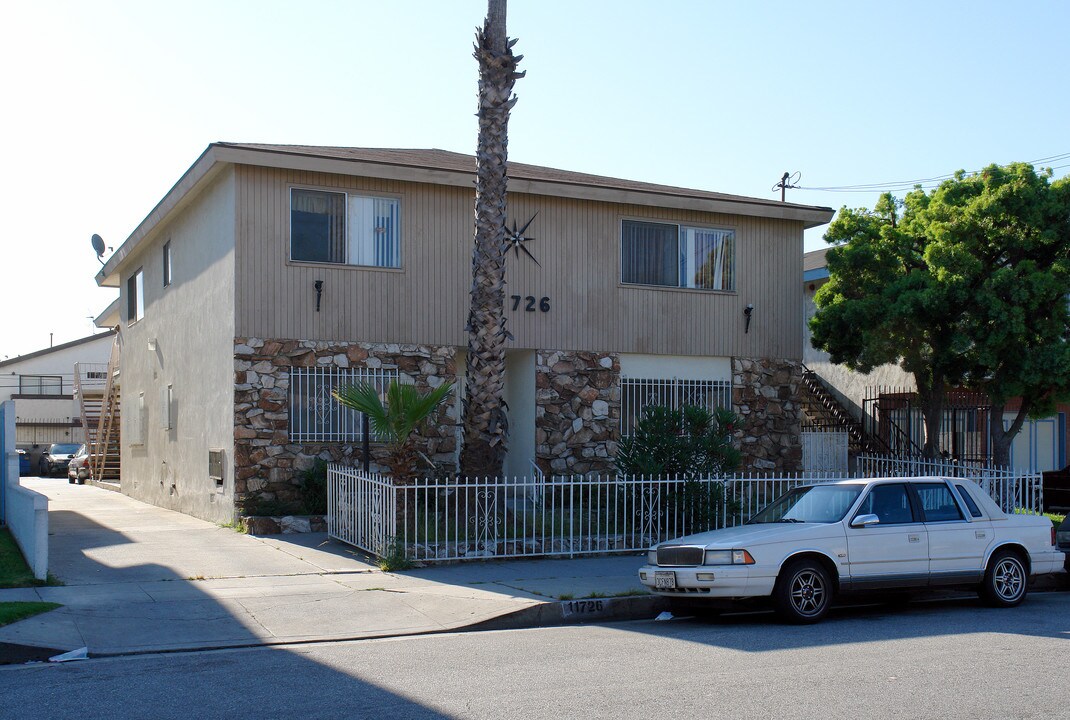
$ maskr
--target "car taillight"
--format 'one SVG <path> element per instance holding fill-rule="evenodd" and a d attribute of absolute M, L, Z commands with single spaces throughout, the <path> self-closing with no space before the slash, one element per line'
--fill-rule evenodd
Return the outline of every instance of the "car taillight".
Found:
<path fill-rule="evenodd" d="M 1056 530 L 1054 526 L 1054 524 L 1051 529 L 1051 545 L 1054 546 L 1056 545 Z"/>

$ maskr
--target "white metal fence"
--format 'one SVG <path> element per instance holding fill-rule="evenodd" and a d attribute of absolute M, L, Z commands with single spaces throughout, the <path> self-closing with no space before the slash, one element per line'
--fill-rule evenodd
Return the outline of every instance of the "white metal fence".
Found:
<path fill-rule="evenodd" d="M 289 394 L 290 440 L 300 443 L 355 442 L 363 439 L 361 413 L 342 405 L 333 398 L 332 393 L 337 387 L 361 382 L 372 384 L 380 394 L 384 394 L 390 382 L 399 377 L 397 369 L 374 369 L 370 368 L 346 369 L 330 366 L 304 368 L 296 367 L 291 368 Z"/>
<path fill-rule="evenodd" d="M 328 527 L 330 536 L 378 556 L 394 556 L 423 561 L 542 556 L 571 556 L 642 551 L 655 542 L 709 529 L 738 525 L 793 486 L 841 479 L 844 474 L 740 475 L 721 478 L 566 477 L 424 480 L 397 486 L 389 477 L 367 474 L 355 468 L 330 464 L 328 472 Z M 951 476 L 972 480 L 986 490 L 1006 512 L 1040 512 L 1043 498 L 1040 476 L 993 469 L 928 467 L 921 463 L 866 456 L 860 459 L 860 474 L 865 477 Z"/>
<path fill-rule="evenodd" d="M 569 477 L 493 479 L 424 480 L 408 485 L 396 485 L 387 477 L 366 474 L 354 467 L 328 466 L 329 535 L 378 556 L 395 555 L 423 561 L 638 552 L 655 542 L 713 528 L 737 525 L 795 485 L 826 481 L 837 478 L 799 475 L 717 478 Z"/>

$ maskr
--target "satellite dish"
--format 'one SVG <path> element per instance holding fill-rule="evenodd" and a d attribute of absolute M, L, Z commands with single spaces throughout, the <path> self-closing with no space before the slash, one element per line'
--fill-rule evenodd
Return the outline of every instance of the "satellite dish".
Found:
<path fill-rule="evenodd" d="M 105 264 L 102 258 L 106 248 L 103 240 L 99 234 L 93 234 L 91 238 L 91 244 L 98 258 L 98 261 L 103 265 Z"/>

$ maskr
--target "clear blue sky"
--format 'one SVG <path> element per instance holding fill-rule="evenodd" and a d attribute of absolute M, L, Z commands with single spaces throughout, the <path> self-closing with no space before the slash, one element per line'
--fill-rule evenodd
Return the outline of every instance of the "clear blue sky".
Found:
<path fill-rule="evenodd" d="M 680 2 L 511 0 L 508 26 L 528 75 L 516 84 L 519 99 L 510 126 L 511 160 L 765 198 L 783 171 L 802 171 L 802 186 L 822 187 L 928 178 L 963 169 L 1070 153 L 1066 73 L 1070 2 Z M 35 350 L 91 333 L 90 320 L 116 296 L 91 279 L 99 266 L 88 243 L 95 232 L 116 248 L 208 144 L 216 140 L 382 147 L 434 147 L 470 153 L 475 145 L 476 64 L 470 53 L 474 29 L 487 10 L 484 0 L 304 2 L 102 2 L 5 3 L 0 38 L 3 85 L 3 261 L 0 265 L 0 358 Z M 871 206 L 876 195 L 795 190 L 788 199 L 809 204 Z M 822 246 L 821 230 L 807 234 L 807 250 Z"/>

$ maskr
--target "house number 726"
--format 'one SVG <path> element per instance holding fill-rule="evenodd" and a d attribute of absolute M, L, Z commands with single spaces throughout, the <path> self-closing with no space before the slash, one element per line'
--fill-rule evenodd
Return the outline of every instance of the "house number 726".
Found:
<path fill-rule="evenodd" d="M 524 311 L 533 313 L 536 309 L 536 298 L 530 295 L 523 297 L 519 295 L 512 295 L 511 298 L 513 302 L 512 310 L 515 311 L 519 309 L 522 300 L 524 303 Z M 544 296 L 537 301 L 537 307 L 540 312 L 549 312 L 550 308 L 550 302 L 549 298 Z"/>

